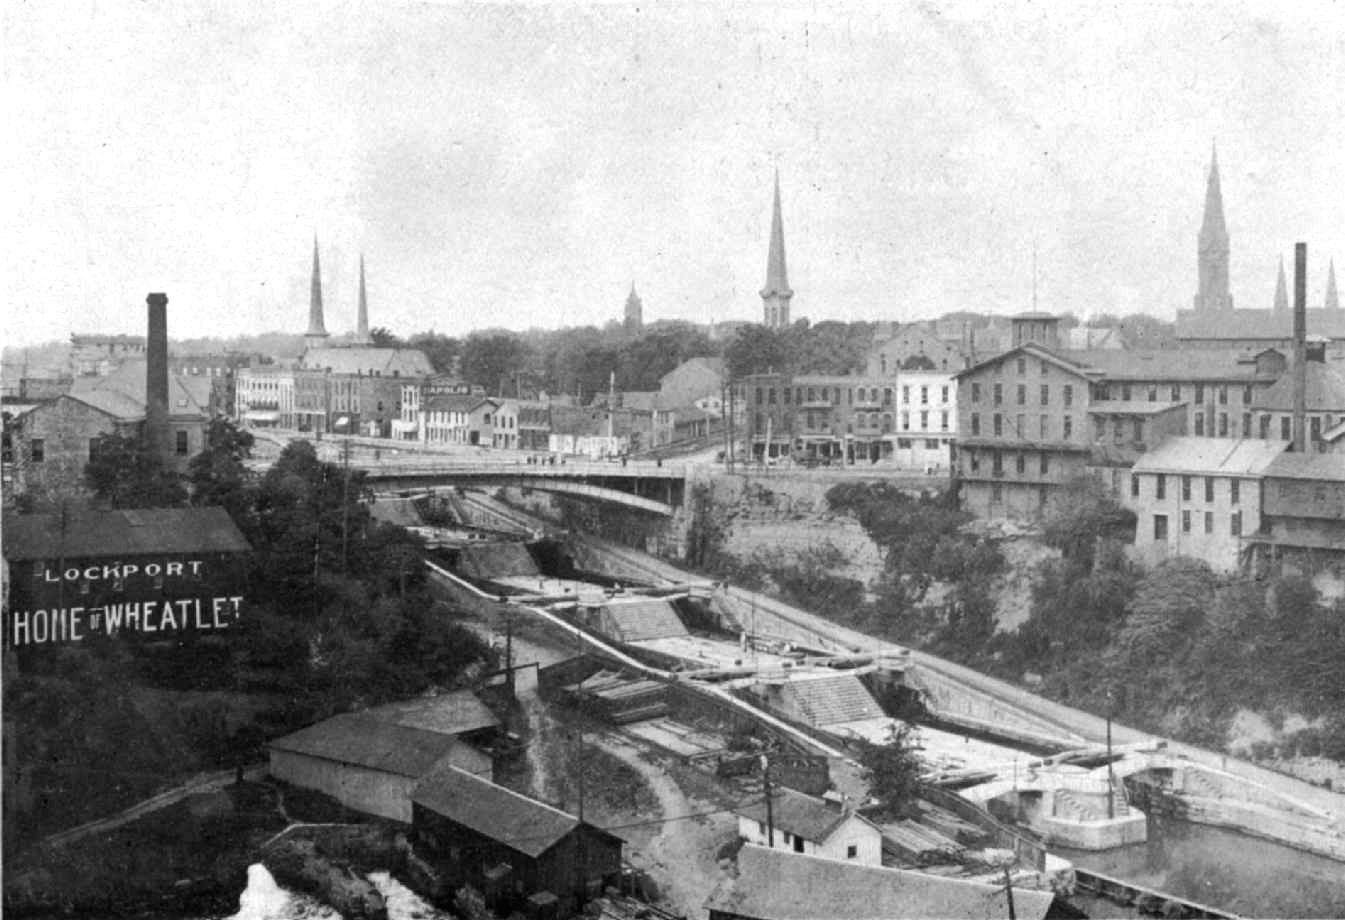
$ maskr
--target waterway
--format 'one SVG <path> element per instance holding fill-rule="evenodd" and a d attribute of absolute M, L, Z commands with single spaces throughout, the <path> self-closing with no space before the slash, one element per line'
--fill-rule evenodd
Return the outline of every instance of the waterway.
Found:
<path fill-rule="evenodd" d="M 1345 918 L 1345 864 L 1233 831 L 1181 821 L 1150 819 L 1148 842 L 1099 853 L 1053 848 L 1054 852 L 1084 868 L 1248 917 Z M 1087 908 L 1092 916 L 1106 916 L 1091 903 Z"/>
<path fill-rule="evenodd" d="M 278 885 L 268 870 L 260 864 L 254 864 L 249 869 L 247 887 L 240 896 L 239 912 L 225 917 L 208 920 L 343 920 L 338 912 L 312 898 L 286 890 Z M 370 880 L 384 896 L 390 920 L 454 920 L 452 915 L 434 908 L 383 871 L 368 875 Z"/>

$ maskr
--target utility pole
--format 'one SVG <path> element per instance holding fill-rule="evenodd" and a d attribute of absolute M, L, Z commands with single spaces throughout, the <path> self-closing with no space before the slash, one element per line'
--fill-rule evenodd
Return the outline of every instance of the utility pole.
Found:
<path fill-rule="evenodd" d="M 350 447 L 349 420 L 345 423 L 347 428 L 345 440 L 342 445 L 343 470 L 342 509 L 342 569 L 343 575 L 348 575 L 348 546 L 349 512 Z"/>
<path fill-rule="evenodd" d="M 773 804 L 772 800 L 769 761 L 768 755 L 764 753 L 761 756 L 761 764 L 763 772 L 763 789 L 766 805 L 767 827 L 768 847 L 773 848 L 774 842 Z"/>
<path fill-rule="evenodd" d="M 1112 692 L 1109 687 L 1107 692 L 1106 733 L 1108 783 L 1107 809 L 1108 819 L 1114 819 L 1114 798 L 1115 794 L 1112 758 L 1112 733 L 1111 729 L 1113 702 Z"/>
<path fill-rule="evenodd" d="M 1005 865 L 1004 869 L 1005 887 L 1008 909 L 1008 914 L 1009 920 L 1016 920 L 1016 914 L 1009 866 Z"/>

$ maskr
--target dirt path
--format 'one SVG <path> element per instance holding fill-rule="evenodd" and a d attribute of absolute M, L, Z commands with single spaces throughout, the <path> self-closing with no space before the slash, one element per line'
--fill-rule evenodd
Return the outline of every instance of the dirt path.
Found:
<path fill-rule="evenodd" d="M 735 835 L 736 821 L 731 814 L 717 814 L 705 817 L 688 817 L 718 810 L 716 805 L 688 797 L 669 774 L 643 757 L 639 748 L 610 735 L 591 739 L 592 745 L 617 758 L 636 771 L 657 799 L 663 821 L 646 847 L 628 849 L 627 858 L 633 864 L 649 873 L 659 887 L 668 908 L 688 918 L 700 918 L 705 915 L 704 902 L 722 876 L 715 859 L 719 848 Z"/>

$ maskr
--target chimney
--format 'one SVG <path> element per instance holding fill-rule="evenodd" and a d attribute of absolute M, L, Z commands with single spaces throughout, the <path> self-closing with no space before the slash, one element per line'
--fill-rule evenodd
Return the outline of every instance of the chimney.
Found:
<path fill-rule="evenodd" d="M 1306 451 L 1306 282 L 1307 244 L 1301 242 L 1295 244 L 1293 336 L 1293 385 L 1292 450 L 1301 453 Z"/>
<path fill-rule="evenodd" d="M 147 296 L 148 312 L 146 376 L 146 410 L 145 439 L 161 458 L 168 458 L 170 448 L 168 427 L 169 397 L 166 308 L 168 299 L 165 293 L 151 293 Z"/>

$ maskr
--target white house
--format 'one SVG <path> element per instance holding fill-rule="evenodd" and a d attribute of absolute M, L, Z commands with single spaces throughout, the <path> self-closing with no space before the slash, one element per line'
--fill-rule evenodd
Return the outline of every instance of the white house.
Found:
<path fill-rule="evenodd" d="M 952 444 L 957 434 L 957 379 L 953 374 L 935 371 L 901 371 L 896 374 L 896 421 L 894 463 L 900 468 L 946 471 L 951 463 Z"/>
<path fill-rule="evenodd" d="M 881 865 L 882 837 L 880 829 L 867 819 L 850 810 L 830 805 L 822 800 L 782 787 L 772 787 L 769 815 L 765 800 L 737 809 L 739 835 L 748 842 L 765 847 L 773 835 L 774 848 L 831 859 L 852 861 L 869 865 Z"/>

